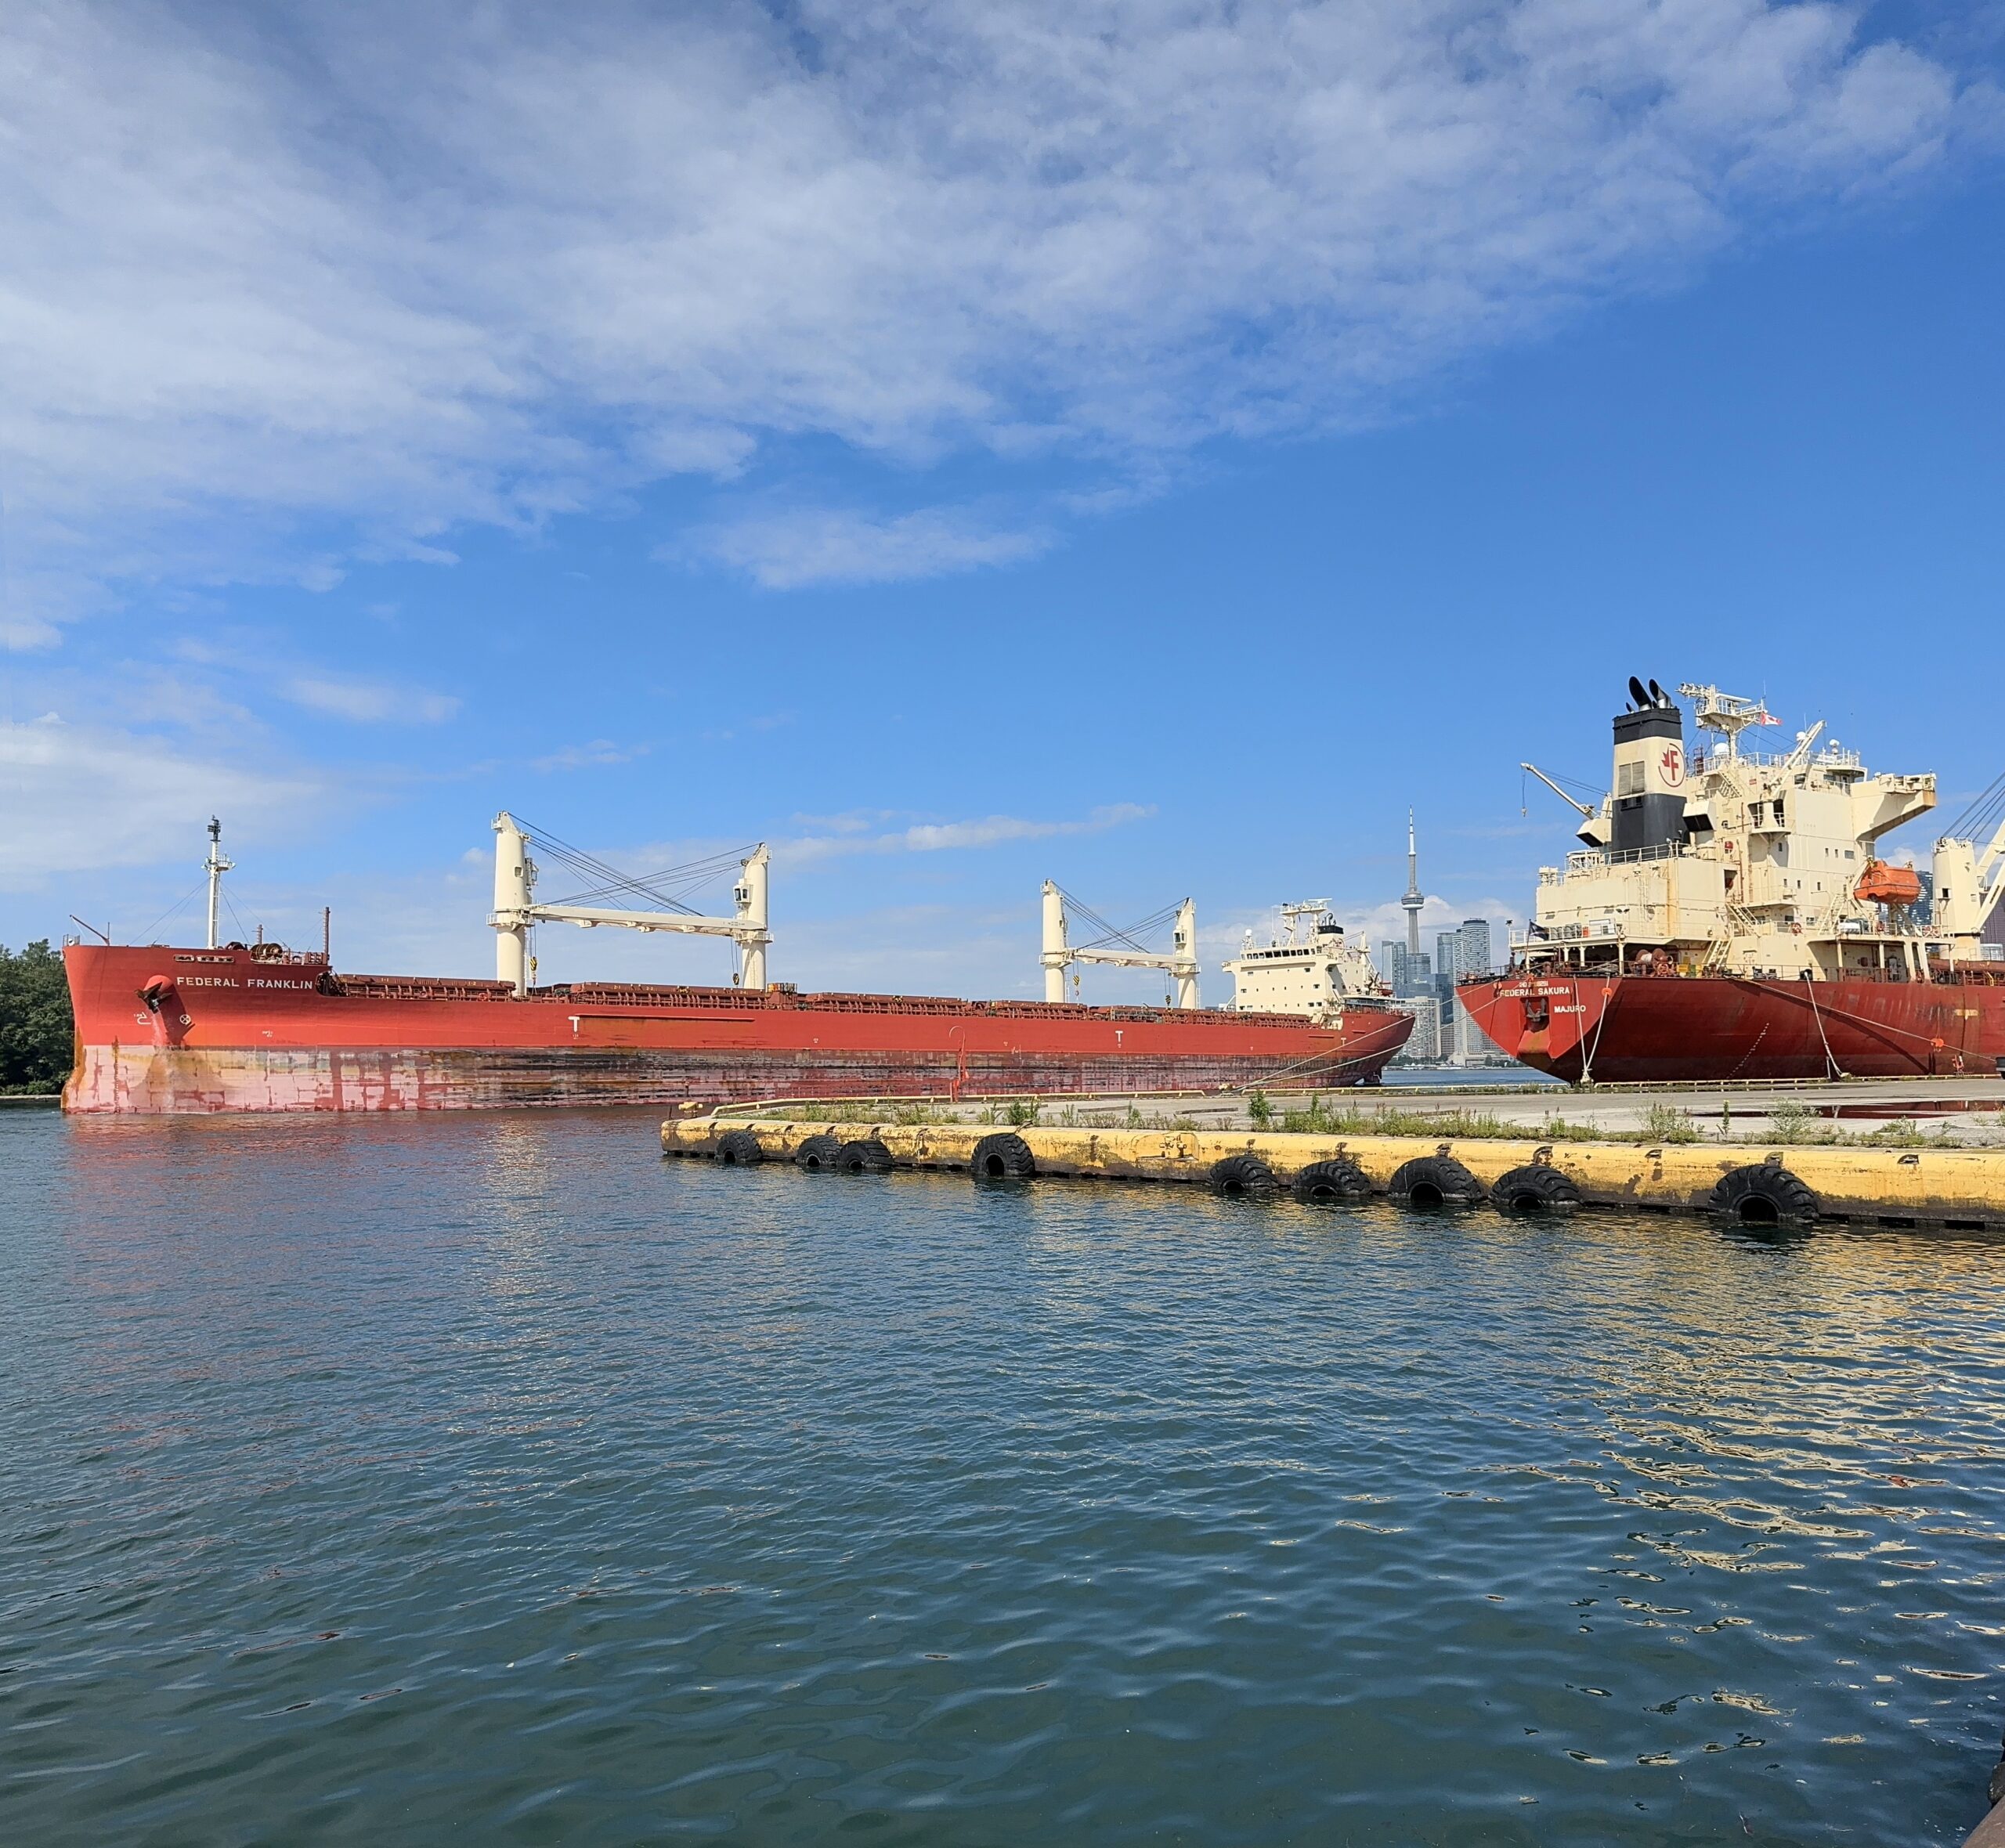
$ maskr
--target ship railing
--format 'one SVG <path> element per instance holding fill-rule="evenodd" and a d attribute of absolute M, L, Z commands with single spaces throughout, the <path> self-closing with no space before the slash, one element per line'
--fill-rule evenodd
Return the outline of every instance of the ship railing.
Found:
<path fill-rule="evenodd" d="M 1569 874 L 1596 870 L 1612 865 L 1638 864 L 1684 857 L 1689 850 L 1682 843 L 1664 843 L 1642 848 L 1618 850 L 1580 850 L 1568 854 L 1566 872 Z M 1556 872 L 1556 869 L 1541 869 L 1542 873 L 1550 871 Z"/>

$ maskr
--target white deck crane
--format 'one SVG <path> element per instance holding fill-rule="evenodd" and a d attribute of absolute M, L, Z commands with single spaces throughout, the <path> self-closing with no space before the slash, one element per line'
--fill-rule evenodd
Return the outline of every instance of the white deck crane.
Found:
<path fill-rule="evenodd" d="M 1176 1008 L 1194 1010 L 1199 1007 L 1199 969 L 1194 901 L 1187 897 L 1177 904 L 1172 950 L 1164 953 L 1143 950 L 1129 932 L 1109 931 L 1109 937 L 1126 941 L 1127 947 L 1107 947 L 1102 943 L 1075 948 L 1069 944 L 1066 893 L 1049 879 L 1042 886 L 1042 947 L 1040 961 L 1045 972 L 1046 1002 L 1064 1002 L 1066 971 L 1071 964 L 1082 962 L 1121 967 L 1165 969 L 1176 982 Z"/>
<path fill-rule="evenodd" d="M 2005 776 L 1999 778 L 1935 845 L 1932 860 L 1933 886 L 1931 937 L 1977 939 L 2005 892 Z M 1997 824 L 1985 844 L 1979 846 L 1976 838 L 1994 823 Z"/>
<path fill-rule="evenodd" d="M 529 837 L 511 815 L 504 810 L 493 822 L 497 839 L 493 911 L 489 921 L 497 933 L 497 976 L 519 996 L 527 994 L 529 981 L 528 931 L 536 923 L 561 921 L 586 928 L 603 926 L 729 937 L 738 945 L 740 966 L 735 981 L 744 988 L 761 991 L 767 987 L 766 950 L 772 940 L 768 926 L 768 850 L 761 843 L 740 864 L 740 875 L 733 891 L 735 915 L 729 919 L 707 918 L 685 911 L 631 910 L 579 904 L 538 904 L 533 897 L 537 869 L 529 853 Z"/>

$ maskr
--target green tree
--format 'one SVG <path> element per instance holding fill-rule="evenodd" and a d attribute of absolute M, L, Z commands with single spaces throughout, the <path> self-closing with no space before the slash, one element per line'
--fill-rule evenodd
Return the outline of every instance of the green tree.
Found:
<path fill-rule="evenodd" d="M 0 1094 L 51 1094 L 60 1091 L 73 1065 L 73 1028 L 70 1002 L 62 958 L 44 939 L 16 953 L 0 944 Z"/>

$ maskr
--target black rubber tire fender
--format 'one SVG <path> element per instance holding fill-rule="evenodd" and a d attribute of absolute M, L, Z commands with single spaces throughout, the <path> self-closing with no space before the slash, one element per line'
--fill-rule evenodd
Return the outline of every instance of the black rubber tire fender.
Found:
<path fill-rule="evenodd" d="M 970 1156 L 970 1173 L 976 1179 L 1021 1181 L 1035 1178 L 1036 1165 L 1034 1153 L 1024 1138 L 1006 1131 L 984 1136 L 977 1142 Z"/>
<path fill-rule="evenodd" d="M 724 1165 L 757 1165 L 765 1160 L 764 1152 L 755 1134 L 743 1129 L 729 1130 L 719 1137 L 716 1146 L 717 1160 Z"/>
<path fill-rule="evenodd" d="M 1542 1163 L 1516 1167 L 1500 1177 L 1490 1190 L 1492 1204 L 1505 1214 L 1572 1213 L 1582 1204 L 1580 1189 L 1573 1179 L 1559 1169 Z"/>
<path fill-rule="evenodd" d="M 1248 1153 L 1226 1157 L 1212 1165 L 1206 1178 L 1212 1192 L 1229 1197 L 1265 1197 L 1277 1193 L 1279 1184 L 1272 1169 L 1258 1156 Z"/>
<path fill-rule="evenodd" d="M 847 1174 L 886 1173 L 892 1171 L 894 1160 L 887 1146 L 877 1137 L 858 1138 L 841 1142 L 833 1164 L 837 1171 Z"/>
<path fill-rule="evenodd" d="M 1740 1225 L 1808 1226 L 1817 1219 L 1821 1206 L 1816 1194 L 1800 1177 L 1774 1163 L 1743 1165 L 1729 1171 L 1715 1186 L 1711 1202 L 1713 1211 Z"/>
<path fill-rule="evenodd" d="M 1387 1189 L 1389 1196 L 1400 1204 L 1428 1207 L 1471 1206 L 1485 1199 L 1485 1189 L 1465 1165 L 1447 1156 L 1416 1157 L 1402 1164 L 1391 1177 Z"/>
<path fill-rule="evenodd" d="M 1291 1190 L 1295 1200 L 1304 1204 L 1350 1204 L 1368 1198 L 1371 1191 L 1370 1180 L 1354 1161 L 1340 1157 L 1313 1163 L 1299 1171 L 1293 1178 Z"/>
<path fill-rule="evenodd" d="M 831 1133 L 818 1133 L 804 1139 L 795 1151 L 794 1159 L 797 1164 L 807 1171 L 825 1172 L 833 1171 L 841 1144 L 840 1139 Z"/>

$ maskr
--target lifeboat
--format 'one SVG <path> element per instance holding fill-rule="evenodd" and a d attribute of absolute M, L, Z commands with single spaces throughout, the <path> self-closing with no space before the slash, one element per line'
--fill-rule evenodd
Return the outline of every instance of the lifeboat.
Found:
<path fill-rule="evenodd" d="M 1919 875 L 1913 870 L 1876 860 L 1867 864 L 1855 888 L 1855 896 L 1860 901 L 1897 906 L 1910 906 L 1920 902 L 1924 888 Z"/>

